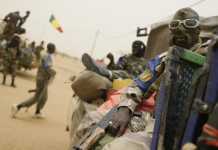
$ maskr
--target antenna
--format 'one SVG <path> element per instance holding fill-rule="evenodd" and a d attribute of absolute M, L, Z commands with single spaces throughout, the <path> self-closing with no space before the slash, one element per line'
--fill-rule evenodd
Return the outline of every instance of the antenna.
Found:
<path fill-rule="evenodd" d="M 95 35 L 92 46 L 90 53 L 91 53 L 91 56 L 93 56 L 95 49 L 97 41 L 97 39 L 100 33 L 100 30 L 98 29 L 95 34 Z"/>

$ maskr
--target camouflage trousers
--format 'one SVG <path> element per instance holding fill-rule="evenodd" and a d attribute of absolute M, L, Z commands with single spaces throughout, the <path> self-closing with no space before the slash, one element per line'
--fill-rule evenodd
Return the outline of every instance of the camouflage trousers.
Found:
<path fill-rule="evenodd" d="M 89 104 L 81 100 L 78 96 L 74 96 L 73 99 L 72 103 L 68 110 L 67 125 L 70 129 L 70 146 L 71 148 L 73 144 L 74 146 L 78 141 L 85 133 L 86 132 L 82 129 L 88 129 L 88 126 L 95 122 L 92 119 L 88 117 L 91 112 L 97 110 L 97 105 L 91 104 Z M 86 119 L 83 118 L 86 116 Z M 95 114 L 94 116 L 96 117 Z M 86 123 L 87 122 L 89 123 Z"/>
<path fill-rule="evenodd" d="M 7 61 L 7 63 L 4 59 L 3 61 L 3 70 L 2 71 L 4 75 L 11 74 L 12 77 L 15 77 L 16 75 L 17 67 L 17 63 L 13 61 Z"/>
<path fill-rule="evenodd" d="M 150 146 L 151 138 L 146 132 L 138 132 L 136 133 L 127 133 L 120 137 L 115 138 L 110 136 L 111 135 L 106 135 L 97 143 L 93 149 L 96 150 L 116 150 L 120 149 L 131 150 L 150 150 Z"/>
<path fill-rule="evenodd" d="M 145 127 L 147 128 L 142 131 L 137 132 L 133 132 L 129 129 L 127 129 L 127 132 L 122 136 L 118 138 L 111 137 L 111 136 L 107 134 L 94 145 L 93 150 L 114 150 L 124 148 L 127 150 L 149 150 L 149 146 L 151 141 L 151 133 L 153 128 L 153 124 L 154 122 L 150 120 L 147 126 Z M 97 110 L 97 106 L 96 105 L 88 104 L 84 102 L 77 97 L 75 98 L 76 102 L 72 105 L 75 106 L 75 110 L 72 113 L 68 119 L 69 119 L 70 133 L 70 139 L 71 143 L 70 144 L 69 149 L 72 149 L 72 146 L 76 144 L 78 140 L 82 138 L 88 129 L 89 129 L 103 117 L 103 114 L 100 113 L 95 110 Z"/>
<path fill-rule="evenodd" d="M 109 73 L 111 73 L 111 77 L 110 80 L 113 80 L 121 78 L 124 79 L 128 79 L 132 78 L 130 74 L 125 71 L 121 70 L 113 70 Z"/>
<path fill-rule="evenodd" d="M 19 105 L 22 109 L 22 107 L 28 107 L 26 108 L 33 106 L 31 105 L 37 104 L 36 107 L 36 112 L 39 111 L 40 113 L 41 108 L 42 110 L 47 100 L 48 96 L 48 85 L 46 84 L 45 83 L 43 80 L 37 80 L 36 85 L 36 91 L 34 95 L 34 96 L 19 104 Z"/>

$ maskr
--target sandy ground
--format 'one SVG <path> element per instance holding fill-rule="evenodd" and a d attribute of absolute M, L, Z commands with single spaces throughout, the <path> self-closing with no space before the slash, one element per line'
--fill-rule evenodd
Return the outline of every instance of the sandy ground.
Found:
<path fill-rule="evenodd" d="M 23 72 L 19 72 L 16 82 L 17 86 L 18 87 L 14 89 L 9 86 L 4 86 L 0 84 L 0 150 L 66 150 L 68 147 L 69 139 L 68 132 L 65 131 L 67 111 L 69 104 L 72 99 L 72 91 L 70 87 L 70 83 L 63 83 L 68 80 L 71 75 L 77 74 L 82 70 L 82 66 L 79 61 L 58 55 L 55 58 L 55 67 L 57 74 L 55 79 L 49 88 L 49 97 L 44 109 L 43 112 L 46 118 L 44 119 L 37 119 L 33 118 L 33 114 L 35 109 L 35 106 L 29 109 L 27 113 L 25 110 L 21 110 L 18 114 L 16 119 L 10 118 L 10 109 L 12 104 L 21 102 L 21 101 L 25 100 L 31 96 L 31 94 L 27 93 L 27 90 L 35 88 L 35 78 L 36 70 Z M 2 79 L 2 75 L 0 75 L 0 80 Z M 7 84 L 10 82 L 9 78 Z"/>

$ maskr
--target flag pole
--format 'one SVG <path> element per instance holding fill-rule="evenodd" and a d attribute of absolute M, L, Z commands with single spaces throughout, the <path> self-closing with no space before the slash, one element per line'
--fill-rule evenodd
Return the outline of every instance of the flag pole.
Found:
<path fill-rule="evenodd" d="M 95 34 L 95 35 L 92 45 L 91 52 L 90 50 L 91 56 L 93 56 L 95 49 L 97 41 L 97 39 L 100 33 L 100 30 L 98 29 Z"/>

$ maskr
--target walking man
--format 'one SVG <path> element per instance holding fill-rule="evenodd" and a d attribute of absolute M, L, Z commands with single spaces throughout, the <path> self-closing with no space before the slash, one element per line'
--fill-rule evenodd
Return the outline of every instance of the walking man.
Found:
<path fill-rule="evenodd" d="M 20 109 L 25 107 L 27 108 L 35 104 L 36 104 L 36 106 L 35 117 L 40 118 L 42 117 L 41 111 L 45 104 L 47 100 L 48 96 L 48 84 L 49 84 L 51 80 L 53 80 L 56 73 L 56 71 L 52 69 L 53 64 L 52 55 L 53 54 L 55 53 L 56 48 L 54 44 L 50 43 L 47 46 L 47 54 L 46 54 L 42 57 L 40 65 L 38 69 L 36 81 L 36 89 L 32 90 L 29 90 L 29 92 L 35 92 L 34 96 L 25 101 L 18 104 L 16 104 L 12 105 L 11 112 L 12 119 L 13 118 L 15 118 L 15 116 L 18 112 Z"/>

